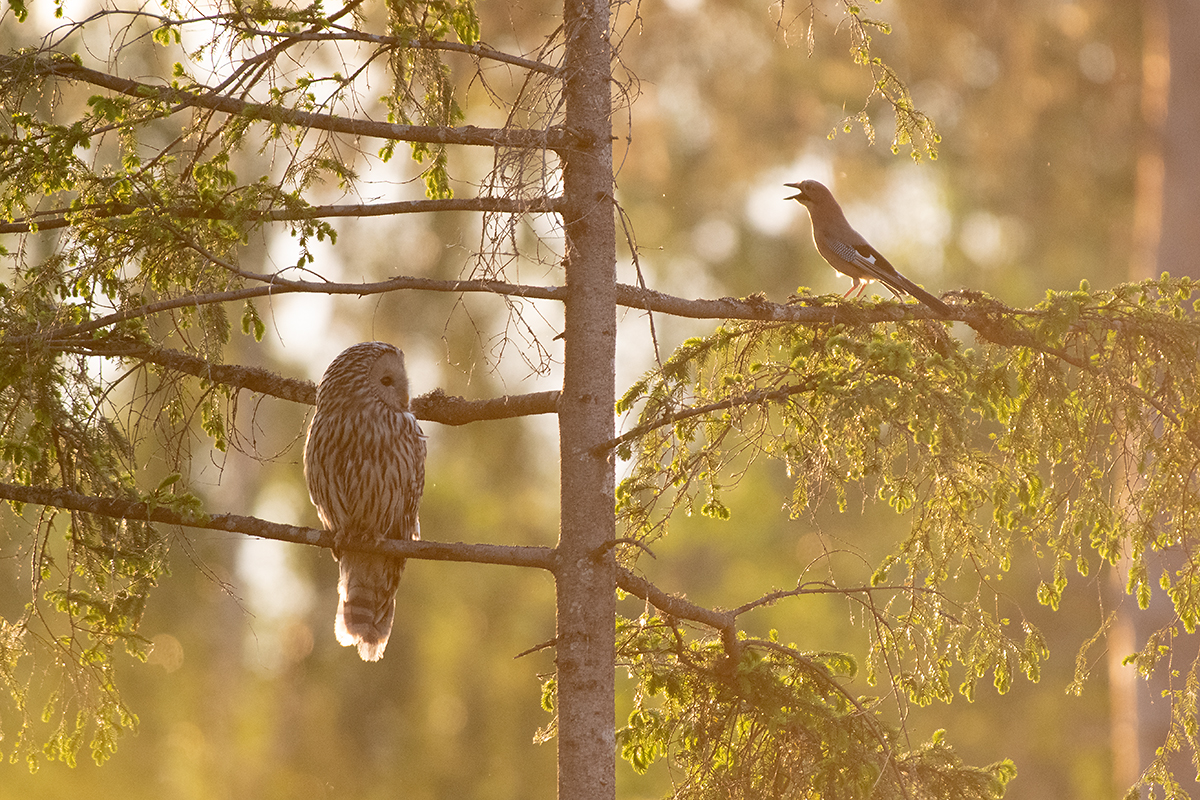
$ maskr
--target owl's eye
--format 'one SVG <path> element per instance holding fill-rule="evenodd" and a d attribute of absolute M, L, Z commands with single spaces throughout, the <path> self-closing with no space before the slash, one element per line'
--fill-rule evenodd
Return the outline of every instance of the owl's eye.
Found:
<path fill-rule="evenodd" d="M 392 386 L 394 383 L 394 378 L 389 375 L 384 375 L 380 380 L 381 384 L 388 386 Z"/>

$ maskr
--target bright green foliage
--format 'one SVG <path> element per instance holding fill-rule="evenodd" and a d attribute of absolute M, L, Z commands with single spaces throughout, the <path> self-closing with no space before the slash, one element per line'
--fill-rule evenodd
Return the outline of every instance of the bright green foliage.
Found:
<path fill-rule="evenodd" d="M 1194 285 L 1165 278 L 1104 292 L 1053 293 L 1034 313 L 1016 314 L 978 298 L 970 318 L 980 343 L 970 350 L 948 336 L 942 325 L 920 321 L 867 325 L 805 325 L 735 321 L 688 343 L 620 399 L 619 411 L 641 408 L 637 423 L 647 431 L 623 454 L 634 459 L 632 472 L 619 486 L 617 506 L 630 536 L 647 543 L 665 534 L 674 511 L 706 510 L 753 460 L 764 457 L 783 462 L 794 485 L 790 511 L 799 516 L 828 501 L 845 510 L 851 491 L 882 500 L 909 519 L 909 529 L 861 590 L 870 599 L 876 624 L 865 676 L 892 682 L 918 704 L 950 700 L 955 690 L 970 698 L 985 675 L 1003 693 L 1020 673 L 1035 681 L 1048 651 L 1041 633 L 1026 619 L 1000 617 L 989 576 L 1001 577 L 1019 551 L 1029 551 L 1046 566 L 1036 600 L 1056 608 L 1073 569 L 1085 575 L 1102 562 L 1114 565 L 1128 552 L 1128 589 L 1144 606 L 1155 581 L 1146 558 L 1151 552 L 1182 543 L 1190 549 L 1200 515 L 1200 326 L 1190 314 Z M 1200 575 L 1191 559 L 1178 572 L 1160 577 L 1185 630 L 1193 630 L 1200 615 Z M 1135 659 L 1147 674 L 1165 654 L 1154 638 Z M 1192 704 L 1175 703 L 1180 726 L 1195 726 Z M 629 546 L 623 556 L 629 564 L 643 551 Z"/>
<path fill-rule="evenodd" d="M 891 34 L 891 26 L 883 21 L 863 16 L 863 9 L 847 0 L 843 0 L 847 24 L 851 34 L 851 56 L 856 64 L 866 67 L 871 71 L 873 85 L 866 102 L 877 96 L 883 98 L 891 107 L 895 115 L 895 130 L 891 150 L 898 154 L 902 146 L 909 146 L 909 152 L 914 161 L 919 161 L 924 154 L 935 161 L 938 154 L 937 147 L 940 137 L 931 118 L 916 107 L 908 87 L 895 70 L 871 52 L 871 28 L 886 34 Z M 861 126 L 870 144 L 875 142 L 875 130 L 865 103 L 863 109 L 842 121 L 841 128 L 848 134 L 855 123 Z M 829 136 L 836 136 L 836 128 Z"/>
<path fill-rule="evenodd" d="M 449 67 L 441 61 L 437 51 L 413 47 L 399 47 L 391 49 L 389 69 L 394 81 L 391 93 L 383 99 L 389 108 L 389 120 L 412 124 L 449 127 L 460 124 L 465 117 L 454 96 L 454 88 Z M 416 2 L 409 0 L 388 0 L 389 34 L 401 42 L 447 39 L 453 33 L 462 44 L 471 45 L 479 40 L 479 20 L 470 0 L 459 2 Z M 447 153 L 444 145 L 416 142 L 411 145 L 413 159 L 421 163 L 429 163 L 424 175 L 428 196 L 432 198 L 452 197 L 447 170 Z M 390 157 L 392 144 L 388 144 L 380 155 Z"/>
<path fill-rule="evenodd" d="M 982 769 L 965 766 L 940 736 L 910 751 L 896 731 L 880 721 L 878 699 L 850 697 L 838 680 L 854 675 L 854 662 L 841 654 L 807 654 L 773 640 L 740 640 L 740 654 L 731 657 L 716 640 L 687 640 L 681 629 L 656 616 L 619 624 L 619 657 L 639 686 L 634 711 L 616 737 L 622 756 L 641 773 L 657 760 L 666 758 L 678 772 L 673 797 L 679 800 L 747 800 L 766 798 L 999 798 L 1016 771 L 1009 762 L 1001 762 Z"/>
<path fill-rule="evenodd" d="M 365 75 L 313 75 L 295 67 L 332 62 L 304 56 L 335 38 L 362 41 L 354 26 L 380 33 L 363 18 L 340 14 L 336 35 L 321 4 L 223 3 L 200 19 L 190 7 L 167 5 L 163 17 L 104 10 L 77 26 L 74 37 L 0 56 L 0 221 L 23 223 L 35 237 L 22 241 L 0 302 L 0 481 L 120 500 L 141 500 L 188 515 L 203 515 L 185 481 L 192 442 L 205 437 L 220 451 L 228 448 L 231 389 L 142 362 L 102 361 L 135 348 L 168 346 L 219 364 L 232 327 L 219 293 L 244 288 L 258 270 L 238 264 L 239 249 L 274 215 L 286 217 L 300 246 L 297 268 L 311 264 L 310 242 L 336 239 L 334 226 L 312 215 L 307 192 L 319 184 L 350 189 L 355 181 L 356 142 L 316 124 L 297 124 L 296 112 L 328 120 L 361 107 Z M 165 569 L 166 535 L 143 522 L 70 511 L 16 509 L 33 534 L 20 558 L 33 563 L 33 588 L 23 617 L 0 620 L 0 680 L 17 711 L 3 716 L 6 756 L 36 765 L 43 756 L 72 763 L 85 744 L 99 761 L 113 751 L 116 737 L 135 722 L 116 693 L 111 658 L 119 648 L 141 658 L 144 644 L 136 633 L 148 595 Z M 475 44 L 480 28 L 471 1 L 387 3 L 388 34 L 363 65 L 387 65 L 395 88 L 385 103 L 397 119 L 445 127 L 463 120 L 438 40 Z M 431 197 L 450 196 L 445 147 L 420 143 L 413 148 Z M 175 60 L 169 83 L 121 84 L 130 76 L 114 65 L 160 59 Z M 116 44 L 107 62 L 91 62 L 73 52 L 94 28 Z M 239 319 L 243 332 L 261 340 L 267 326 L 249 302 Z M 50 731 L 41 748 L 32 730 L 39 715 Z M 56 664 L 44 679 L 29 663 Z M 194 100 L 219 95 L 219 111 Z M 17 19 L 25 19 L 25 5 L 13 3 Z"/>
<path fill-rule="evenodd" d="M 14 701 L 16 714 L 7 718 L 18 723 L 5 733 L 16 736 L 10 756 L 24 755 L 33 769 L 39 761 L 30 738 L 39 699 L 31 694 L 28 673 L 18 665 L 34 646 L 59 675 L 60 685 L 45 701 L 39 717 L 52 727 L 42 749 L 47 756 L 73 762 L 80 747 L 87 744 L 97 762 L 114 752 L 116 736 L 136 722 L 116 693 L 112 657 L 120 649 L 143 658 L 145 643 L 135 634 L 148 596 L 164 569 L 165 543 L 148 523 L 67 511 L 27 515 L 39 530 L 27 556 L 33 560 L 31 602 L 22 618 L 0 621 L 0 682 Z M 91 495 L 138 500 L 129 466 L 130 447 L 123 433 L 98 410 L 103 403 L 102 392 L 89 379 L 86 360 L 60 357 L 32 343 L 22 348 L 0 348 L 0 401 L 4 410 L 0 426 L 3 480 L 28 485 L 53 486 Z M 27 626 L 35 617 L 56 619 L 51 635 L 34 636 Z M 13 330 L 12 306 L 5 304 L 2 313 L 4 330 Z"/>

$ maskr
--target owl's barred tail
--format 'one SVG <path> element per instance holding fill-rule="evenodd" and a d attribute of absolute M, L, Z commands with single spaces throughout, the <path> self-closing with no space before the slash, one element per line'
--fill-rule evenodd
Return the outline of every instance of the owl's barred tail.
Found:
<path fill-rule="evenodd" d="M 339 604 L 335 621 L 335 634 L 338 642 L 344 646 L 357 646 L 360 657 L 366 661 L 376 661 L 382 658 L 392 629 L 395 610 L 395 596 L 404 561 L 375 555 L 346 552 L 339 557 Z"/>

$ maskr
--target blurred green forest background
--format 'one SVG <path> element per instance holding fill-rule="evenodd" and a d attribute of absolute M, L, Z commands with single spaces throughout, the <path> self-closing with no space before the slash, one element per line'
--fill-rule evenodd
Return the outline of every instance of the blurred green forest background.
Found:
<path fill-rule="evenodd" d="M 1156 59 L 1145 24 L 1150 6 L 1118 0 L 888 0 L 867 11 L 892 25 L 890 35 L 874 32 L 873 52 L 897 70 L 942 136 L 936 160 L 891 152 L 891 109 L 872 93 L 870 72 L 852 62 L 840 4 L 730 0 L 647 0 L 615 8 L 624 84 L 616 90 L 618 198 L 636 241 L 639 270 L 649 287 L 690 298 L 764 293 L 779 302 L 801 287 L 839 295 L 849 284 L 820 260 L 811 243 L 807 217 L 781 184 L 812 177 L 832 185 L 853 223 L 905 274 L 934 291 L 977 288 L 1016 306 L 1031 306 L 1049 290 L 1109 286 L 1153 271 L 1140 260 L 1135 198 Z M 513 800 L 554 796 L 554 745 L 532 742 L 549 717 L 540 707 L 538 674 L 552 670 L 552 650 L 514 657 L 554 637 L 553 580 L 537 571 L 411 561 L 399 592 L 396 629 L 384 661 L 367 665 L 332 639 L 337 569 L 325 551 L 210 532 L 174 531 L 169 574 L 154 594 L 140 630 L 156 644 L 149 663 L 122 662 L 118 682 L 141 724 L 105 765 L 47 763 L 33 776 L 22 763 L 0 765 L 0 798 L 122 798 L 324 797 Z M 1036 605 L 1039 560 L 1028 557 L 1003 578 L 1002 594 L 1049 635 L 1052 654 L 1038 685 L 1017 681 L 1009 694 L 907 711 L 914 742 L 941 727 L 970 764 L 1013 758 L 1019 771 L 1010 799 L 1119 797 L 1111 768 L 1109 696 L 1103 644 L 1089 651 L 1091 679 L 1080 697 L 1067 695 L 1078 647 L 1102 626 L 1096 598 L 1109 595 L 1107 571 L 1076 579 L 1057 613 Z M 316 381 L 335 353 L 355 341 L 382 338 L 406 350 L 414 395 L 436 388 L 473 398 L 554 388 L 557 377 L 492 298 L 403 293 L 379 298 L 282 297 L 264 304 L 270 347 L 245 347 L 236 337 L 224 357 Z M 791 484 L 764 464 L 724 497 L 733 519 L 680 518 L 643 567 L 660 587 L 706 605 L 730 607 L 837 567 L 843 583 L 869 575 L 874 564 L 827 555 L 846 540 L 882 556 L 907 520 L 862 498 L 794 520 L 782 509 Z M 552 418 L 448 428 L 425 422 L 430 454 L 421 528 L 426 539 L 553 545 L 557 536 L 557 442 Z M 196 452 L 193 479 L 209 508 L 316 526 L 299 465 L 307 410 L 294 404 L 245 396 L 238 409 L 239 446 L 226 453 Z M 481 236 L 475 215 L 449 214 L 338 221 L 340 244 L 318 250 L 321 274 L 353 280 L 406 275 L 459 278 Z M 807 650 L 834 649 L 861 655 L 867 640 L 846 601 L 808 596 L 756 612 L 743 622 Z M 552 0 L 479 1 L 485 43 L 522 53 L 538 46 L 561 12 Z M 653 339 L 644 314 L 626 310 L 620 320 L 618 391 L 654 364 Z M 422 197 L 415 167 L 399 158 L 371 166 L 366 190 L 382 201 Z M 0 550 L 0 613 L 17 615 L 27 599 L 29 560 Z M 241 254 L 247 268 L 267 273 L 294 261 L 294 241 L 270 228 Z M 0 16 L 0 43 L 7 49 L 38 38 L 53 22 L 50 2 L 33 2 L 28 23 Z M 671 782 L 662 764 L 641 777 L 620 766 L 620 798 L 660 798 Z M 663 354 L 712 323 L 655 319 L 654 335 Z M 507 278 L 533 284 L 559 281 L 557 265 L 531 260 Z M 467 122 L 488 125 L 487 87 L 475 80 L 467 88 Z M 560 309 L 546 303 L 528 322 L 543 343 L 559 329 Z M 146 46 L 147 74 L 160 74 L 180 52 Z M 858 125 L 842 126 L 865 105 L 878 131 L 874 144 Z M 462 149 L 451 152 L 450 170 L 485 156 Z M 638 276 L 627 248 L 619 279 L 634 284 Z M 72 16 L 86 16 L 86 3 L 66 3 Z M 472 197 L 478 188 L 462 182 L 455 192 Z M 5 511 L 4 527 L 25 524 Z M 52 247 L 34 235 L 23 246 Z"/>

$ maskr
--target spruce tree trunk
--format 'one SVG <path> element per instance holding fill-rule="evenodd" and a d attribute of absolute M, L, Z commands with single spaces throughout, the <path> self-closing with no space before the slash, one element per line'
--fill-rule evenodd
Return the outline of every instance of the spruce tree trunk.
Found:
<path fill-rule="evenodd" d="M 567 241 L 564 384 L 559 406 L 561 474 L 561 521 L 557 583 L 558 800 L 613 800 L 615 796 L 614 692 L 615 574 L 612 550 L 605 545 L 615 538 L 614 495 L 614 465 L 609 453 L 595 454 L 591 449 L 614 436 L 615 368 L 615 237 L 611 133 L 609 10 L 606 0 L 565 0 L 566 68 L 565 124 L 584 144 L 565 152 L 563 219 Z"/>

